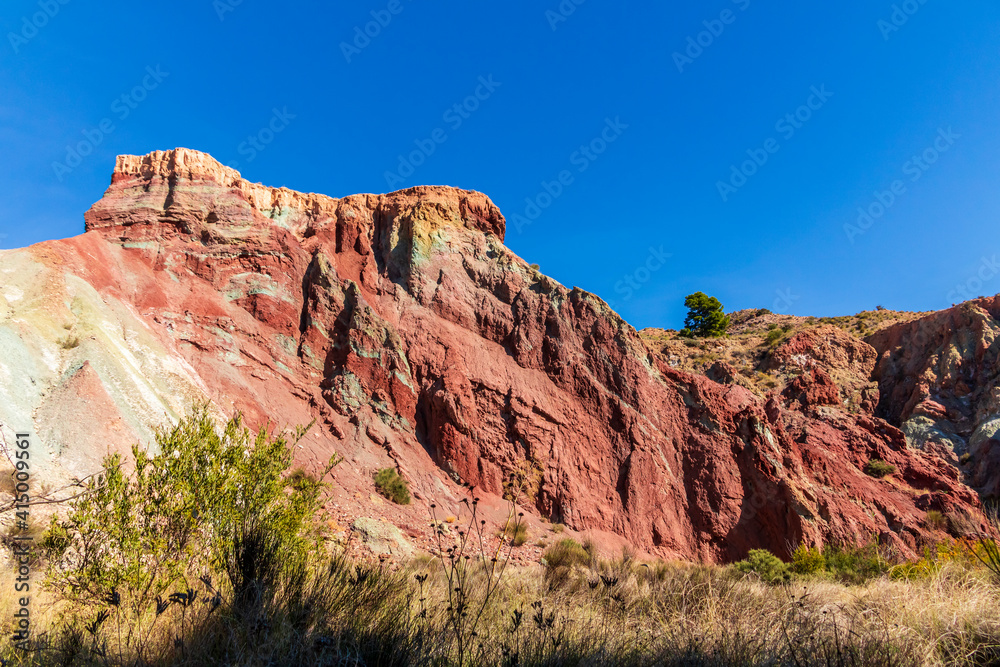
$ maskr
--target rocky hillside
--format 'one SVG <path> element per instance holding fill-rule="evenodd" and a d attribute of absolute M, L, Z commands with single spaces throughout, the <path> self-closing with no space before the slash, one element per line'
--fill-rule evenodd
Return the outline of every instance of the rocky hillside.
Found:
<path fill-rule="evenodd" d="M 995 438 L 1000 425 L 1000 363 L 994 343 L 1000 331 L 1000 297 L 976 299 L 940 312 L 918 313 L 876 310 L 849 317 L 826 318 L 779 316 L 764 310 L 734 312 L 731 333 L 726 339 L 685 340 L 672 330 L 648 329 L 640 332 L 647 344 L 673 366 L 712 377 L 728 377 L 762 396 L 781 391 L 803 371 L 796 361 L 805 340 L 828 350 L 811 358 L 835 379 L 843 405 L 877 415 L 903 431 L 910 446 L 930 453 L 962 471 L 961 478 L 990 503 L 1000 499 L 1000 439 Z"/>
<path fill-rule="evenodd" d="M 909 322 L 897 324 L 873 334 L 867 341 L 879 352 L 873 378 L 878 382 L 880 394 L 877 414 L 901 426 L 912 446 L 935 454 L 960 467 L 969 482 L 986 499 L 994 502 L 1000 498 L 1000 403 L 1000 351 L 997 340 L 1000 335 L 1000 297 L 978 299 Z"/>
<path fill-rule="evenodd" d="M 866 311 L 853 316 L 833 317 L 802 317 L 776 314 L 766 309 L 749 309 L 732 313 L 728 335 L 723 338 L 691 339 L 682 337 L 674 330 L 650 328 L 640 331 L 640 335 L 650 348 L 661 355 L 672 368 L 713 377 L 726 377 L 763 397 L 774 391 L 780 392 L 789 381 L 801 373 L 802 365 L 797 348 L 809 341 L 808 347 L 823 351 L 818 359 L 811 359 L 832 375 L 844 392 L 842 399 L 846 405 L 857 409 L 865 402 L 870 412 L 878 399 L 877 384 L 871 376 L 876 353 L 866 342 L 870 336 L 895 324 L 910 322 L 930 314 L 884 310 Z M 794 338 L 798 339 L 794 345 L 784 345 Z"/>
<path fill-rule="evenodd" d="M 92 473 L 106 452 L 149 440 L 153 429 L 176 418 L 194 401 L 209 399 L 221 413 L 240 408 L 253 422 L 318 423 L 296 456 L 303 465 L 317 467 L 336 450 L 344 454 L 328 509 L 339 524 L 373 516 L 388 519 L 419 543 L 430 534 L 428 505 L 455 506 L 472 484 L 499 516 L 505 484 L 514 479 L 528 491 L 522 503 L 532 522 L 557 521 L 609 544 L 620 540 L 657 555 L 719 561 L 740 558 L 757 546 L 785 555 L 798 542 L 865 541 L 874 535 L 906 556 L 944 533 L 925 518 L 930 508 L 945 512 L 953 535 L 985 529 L 976 495 L 941 457 L 908 447 L 903 432 L 873 413 L 888 415 L 870 378 L 874 367 L 889 368 L 875 349 L 833 325 L 759 336 L 769 349 L 759 378 L 722 359 L 713 360 L 706 377 L 672 358 L 673 339 L 655 350 L 597 296 L 557 284 L 504 247 L 505 218 L 485 195 L 451 188 L 419 187 L 385 195 L 357 195 L 339 199 L 250 184 L 203 153 L 179 150 L 118 158 L 110 188 L 86 215 L 85 235 L 0 253 L 0 414 L 5 434 L 30 427 L 36 434 L 51 484 Z M 413 506 L 392 506 L 373 496 L 372 474 L 389 465 L 398 469 L 415 493 Z M 896 472 L 879 479 L 863 471 L 875 458 L 890 463 Z M 898 394 L 884 369 L 883 393 Z"/>

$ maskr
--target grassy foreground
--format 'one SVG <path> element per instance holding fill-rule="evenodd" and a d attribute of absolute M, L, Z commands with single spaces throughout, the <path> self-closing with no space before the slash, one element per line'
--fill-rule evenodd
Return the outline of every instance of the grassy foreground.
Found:
<path fill-rule="evenodd" d="M 203 410 L 158 438 L 158 455 L 146 458 L 138 449 L 136 470 L 125 475 L 119 461 L 109 460 L 108 470 L 41 539 L 35 567 L 45 572 L 45 594 L 35 600 L 35 634 L 19 649 L 6 640 L 0 655 L 10 665 L 987 665 L 1000 661 L 1000 587 L 982 544 L 944 544 L 916 563 L 896 563 L 877 549 L 799 549 L 792 564 L 783 564 L 761 551 L 739 565 L 726 567 L 597 558 L 593 550 L 567 539 L 550 546 L 543 565 L 517 571 L 506 566 L 513 541 L 486 533 L 473 502 L 465 507 L 460 529 L 441 537 L 439 554 L 393 568 L 329 552 L 313 519 L 322 483 L 299 472 L 288 474 L 290 441 L 266 432 L 249 433 L 236 418 L 218 429 Z M 14 600 L 0 597 L 5 640 L 11 636 Z"/>

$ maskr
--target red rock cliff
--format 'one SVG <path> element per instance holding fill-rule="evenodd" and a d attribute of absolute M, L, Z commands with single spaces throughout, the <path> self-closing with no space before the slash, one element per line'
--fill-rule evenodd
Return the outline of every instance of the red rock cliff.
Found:
<path fill-rule="evenodd" d="M 86 215 L 87 235 L 47 249 L 96 288 L 128 305 L 196 370 L 219 405 L 237 405 L 253 417 L 294 424 L 316 416 L 324 430 L 306 444 L 306 455 L 319 462 L 335 449 L 348 455 L 344 485 L 362 491 L 375 468 L 393 463 L 412 484 L 421 507 L 456 490 L 456 480 L 497 495 L 512 474 L 526 483 L 533 511 L 577 529 L 619 534 L 646 552 L 718 561 L 739 558 L 757 546 L 785 555 L 796 542 L 867 541 L 873 534 L 908 555 L 933 534 L 923 520 L 932 506 L 964 517 L 971 530 L 983 527 L 977 499 L 948 465 L 907 447 L 900 431 L 876 417 L 840 405 L 835 375 L 811 371 L 782 397 L 765 401 L 742 387 L 672 370 L 600 298 L 576 288 L 568 289 L 531 268 L 503 245 L 504 217 L 484 194 L 443 187 L 419 187 L 385 195 L 357 195 L 338 199 L 251 184 L 203 153 L 181 149 L 118 159 L 111 187 Z M 861 471 L 872 457 L 895 464 L 898 474 L 878 481 Z M 869 387 L 849 386 L 840 392 L 867 408 L 874 402 Z M 808 340 L 789 353 L 809 356 Z"/>

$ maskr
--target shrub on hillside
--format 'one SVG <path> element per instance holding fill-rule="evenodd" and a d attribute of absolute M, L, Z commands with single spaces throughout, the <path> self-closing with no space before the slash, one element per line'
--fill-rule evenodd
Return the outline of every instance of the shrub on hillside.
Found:
<path fill-rule="evenodd" d="M 888 573 L 893 566 L 883 554 L 876 543 L 870 543 L 861 547 L 851 546 L 829 545 L 824 546 L 823 553 L 827 571 L 836 579 L 848 585 L 860 584 Z"/>
<path fill-rule="evenodd" d="M 386 468 L 378 471 L 374 479 L 375 485 L 379 493 L 396 504 L 405 505 L 409 504 L 410 500 L 410 495 L 406 481 L 398 475 L 397 471 L 393 468 Z"/>
<path fill-rule="evenodd" d="M 305 475 L 290 483 L 285 476 L 292 459 L 292 447 L 307 431 L 299 427 L 292 438 L 271 433 L 265 426 L 254 434 L 237 414 L 220 428 L 203 405 L 174 427 L 156 433 L 156 454 L 133 446 L 134 469 L 130 474 L 118 453 L 105 459 L 103 473 L 91 479 L 85 492 L 73 500 L 65 520 L 54 521 L 41 543 L 49 560 L 46 582 L 49 588 L 85 610 L 109 603 L 116 609 L 115 622 L 132 624 L 119 649 L 140 650 L 163 611 L 173 603 L 189 606 L 197 595 L 190 583 L 210 570 L 226 574 L 234 600 L 259 599 L 257 587 L 291 570 L 304 568 L 319 543 L 314 519 L 322 483 Z M 218 595 L 218 590 L 206 582 L 205 594 Z"/>
<path fill-rule="evenodd" d="M 787 583 L 791 577 L 789 566 L 772 553 L 764 549 L 755 549 L 750 551 L 746 559 L 735 564 L 737 570 L 746 574 L 756 574 L 764 582 L 770 584 Z"/>
<path fill-rule="evenodd" d="M 78 336 L 72 335 L 67 336 L 59 339 L 58 343 L 61 348 L 65 350 L 70 350 L 75 348 L 80 345 L 80 340 Z"/>
<path fill-rule="evenodd" d="M 803 575 L 816 574 L 822 572 L 826 566 L 825 559 L 822 553 L 819 549 L 802 544 L 794 551 L 791 567 L 792 572 Z"/>
<path fill-rule="evenodd" d="M 865 465 L 864 470 L 865 474 L 875 478 L 883 478 L 896 472 L 896 467 L 879 459 L 872 459 Z"/>
<path fill-rule="evenodd" d="M 784 333 L 779 328 L 775 327 L 769 331 L 765 339 L 765 344 L 770 347 L 775 347 L 784 337 Z"/>

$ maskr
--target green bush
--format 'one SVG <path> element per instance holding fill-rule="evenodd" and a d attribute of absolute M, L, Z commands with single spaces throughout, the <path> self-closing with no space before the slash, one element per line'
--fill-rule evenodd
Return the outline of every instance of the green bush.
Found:
<path fill-rule="evenodd" d="M 765 339 L 766 345 L 770 347 L 774 347 L 784 338 L 784 334 L 781 329 L 775 327 L 769 331 Z"/>
<path fill-rule="evenodd" d="M 826 566 L 825 559 L 821 551 L 814 547 L 808 547 L 803 543 L 794 551 L 791 567 L 792 572 L 803 575 L 816 574 L 825 570 Z"/>
<path fill-rule="evenodd" d="M 563 567 L 571 567 L 575 565 L 588 565 L 592 559 L 592 552 L 571 537 L 561 540 L 547 549 L 543 557 L 546 565 L 552 569 Z"/>
<path fill-rule="evenodd" d="M 896 472 L 896 467 L 878 459 L 873 459 L 865 465 L 864 470 L 865 474 L 875 478 L 883 478 Z"/>
<path fill-rule="evenodd" d="M 113 600 L 119 623 L 128 618 L 134 629 L 123 641 L 133 649 L 148 637 L 156 618 L 149 615 L 150 607 L 160 608 L 162 597 L 182 595 L 171 590 L 189 591 L 202 573 L 215 571 L 227 574 L 234 600 L 264 582 L 251 576 L 262 568 L 246 568 L 249 547 L 266 547 L 275 557 L 266 567 L 269 576 L 303 566 L 318 549 L 318 531 L 312 517 L 319 506 L 320 481 L 306 476 L 290 489 L 285 474 L 292 460 L 292 447 L 308 429 L 297 429 L 293 439 L 270 433 L 265 427 L 253 434 L 237 414 L 220 428 L 203 405 L 176 426 L 156 433 L 156 454 L 133 446 L 134 469 L 130 474 L 118 453 L 105 459 L 103 473 L 90 481 L 85 492 L 72 501 L 65 520 L 53 522 L 41 543 L 49 560 L 46 586 L 87 611 Z"/>
<path fill-rule="evenodd" d="M 730 319 L 724 312 L 723 306 L 717 298 L 708 296 L 700 291 L 686 297 L 684 304 L 689 310 L 685 321 L 685 328 L 680 332 L 683 337 L 720 337 L 725 335 L 730 325 Z"/>
<path fill-rule="evenodd" d="M 734 564 L 737 570 L 746 574 L 752 573 L 758 575 L 763 582 L 770 584 L 787 583 L 791 578 L 789 566 L 769 551 L 762 549 L 750 550 L 747 559 Z"/>
<path fill-rule="evenodd" d="M 833 545 L 824 546 L 823 553 L 827 571 L 831 573 L 835 579 L 846 584 L 860 584 L 888 573 L 893 567 L 880 552 L 877 544 L 871 543 L 862 547 Z"/>
<path fill-rule="evenodd" d="M 406 481 L 398 475 L 397 471 L 393 468 L 385 468 L 378 471 L 374 479 L 376 487 L 379 493 L 396 504 L 405 505 L 410 504 L 410 495 Z"/>

